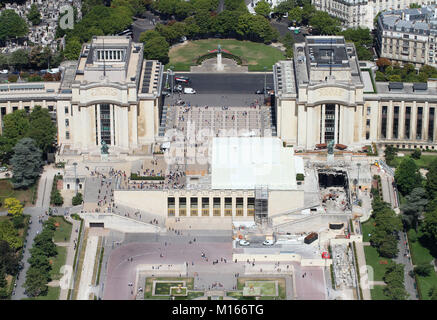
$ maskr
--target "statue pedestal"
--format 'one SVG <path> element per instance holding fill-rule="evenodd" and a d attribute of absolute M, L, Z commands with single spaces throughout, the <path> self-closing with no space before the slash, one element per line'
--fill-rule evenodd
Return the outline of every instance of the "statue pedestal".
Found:
<path fill-rule="evenodd" d="M 222 63 L 222 55 L 223 54 L 219 53 L 217 55 L 217 71 L 223 71 L 224 69 L 224 67 Z"/>
<path fill-rule="evenodd" d="M 328 152 L 327 157 L 327 161 L 329 164 L 333 164 L 334 162 L 334 154 L 329 154 Z"/>
<path fill-rule="evenodd" d="M 101 160 L 106 162 L 109 161 L 109 154 L 101 154 Z"/>

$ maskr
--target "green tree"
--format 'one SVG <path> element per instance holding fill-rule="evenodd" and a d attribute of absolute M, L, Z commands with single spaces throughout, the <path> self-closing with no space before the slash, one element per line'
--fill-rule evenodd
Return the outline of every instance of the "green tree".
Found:
<path fill-rule="evenodd" d="M 28 14 L 27 15 L 28 20 L 31 22 L 33 26 L 39 25 L 41 22 L 41 14 L 36 4 L 32 4 Z"/>
<path fill-rule="evenodd" d="M 408 298 L 408 294 L 405 289 L 404 284 L 404 266 L 405 265 L 401 264 L 394 263 L 387 267 L 383 280 L 387 283 L 383 290 L 384 294 L 392 300 L 405 300 Z"/>
<path fill-rule="evenodd" d="M 78 38 L 74 37 L 76 38 L 72 38 L 67 41 L 64 52 L 63 52 L 66 59 L 69 60 L 77 60 L 81 51 L 82 46 Z"/>
<path fill-rule="evenodd" d="M 19 236 L 17 231 L 10 220 L 5 219 L 5 220 L 0 221 L 0 240 L 3 240 L 7 242 L 12 249 L 16 250 L 22 247 L 23 245 L 23 241 Z"/>
<path fill-rule="evenodd" d="M 417 160 L 420 159 L 422 153 L 420 149 L 418 148 L 416 148 L 411 155 L 412 158 Z"/>
<path fill-rule="evenodd" d="M 414 271 L 417 275 L 425 277 L 428 277 L 434 270 L 434 269 L 432 265 L 428 263 L 429 264 L 420 264 L 414 267 Z"/>
<path fill-rule="evenodd" d="M 430 300 L 437 300 L 437 286 L 434 285 L 429 291 L 428 296 L 429 294 Z"/>
<path fill-rule="evenodd" d="M 0 13 L 0 41 L 3 41 L 16 38 L 16 37 L 20 38 L 25 36 L 28 32 L 28 27 L 25 20 L 18 15 L 15 11 L 11 9 L 7 9 Z"/>
<path fill-rule="evenodd" d="M 12 248 L 6 240 L 1 239 L 0 242 L 0 270 L 4 270 L 7 274 L 15 275 L 18 271 L 19 261 L 14 249 Z"/>
<path fill-rule="evenodd" d="M 29 64 L 29 52 L 24 49 L 18 49 L 11 54 L 10 60 L 10 64 L 14 66 L 16 69 L 21 70 L 26 66 Z"/>
<path fill-rule="evenodd" d="M 8 210 L 8 214 L 10 214 L 14 216 L 21 216 L 23 213 L 23 206 L 18 199 L 14 198 L 6 198 L 5 201 L 5 206 Z"/>
<path fill-rule="evenodd" d="M 17 110 L 12 113 L 5 115 L 3 119 L 3 135 L 0 136 L 0 158 L 3 163 L 9 163 L 10 159 L 13 154 L 13 148 L 18 140 L 28 135 L 30 123 L 25 110 Z"/>
<path fill-rule="evenodd" d="M 46 274 L 41 270 L 37 268 L 31 267 L 27 270 L 26 276 L 26 280 L 24 284 L 24 288 L 25 288 L 28 295 L 35 297 L 42 295 L 46 295 L 48 290 Z"/>
<path fill-rule="evenodd" d="M 311 17 L 309 21 L 310 25 L 313 27 L 313 31 L 315 34 L 326 35 L 333 35 L 339 32 L 340 30 L 340 22 L 337 18 L 332 18 L 327 12 L 321 11 L 316 11 Z"/>
<path fill-rule="evenodd" d="M 303 9 L 302 9 L 299 7 L 295 7 L 289 11 L 288 19 L 292 22 L 294 22 L 299 25 L 302 23 L 303 17 Z"/>
<path fill-rule="evenodd" d="M 9 61 L 8 56 L 7 56 L 4 54 L 0 53 L 0 68 L 5 69 L 3 68 L 8 68 L 9 66 Z"/>
<path fill-rule="evenodd" d="M 435 158 L 430 164 L 428 168 L 428 172 L 426 175 L 426 182 L 425 187 L 428 194 L 429 199 L 437 199 L 437 158 Z"/>
<path fill-rule="evenodd" d="M 425 236 L 431 241 L 428 242 L 435 245 L 433 246 L 436 246 L 437 240 L 437 210 L 433 210 L 435 211 L 426 212 L 424 215 L 425 217 L 423 221 L 422 227 L 422 231 L 423 231 Z"/>
<path fill-rule="evenodd" d="M 270 4 L 266 1 L 264 0 L 260 0 L 262 1 L 258 1 L 254 9 L 257 15 L 260 15 L 266 18 L 269 18 L 271 10 Z"/>
<path fill-rule="evenodd" d="M 283 16 L 296 6 L 296 2 L 293 0 L 288 0 L 280 2 L 276 7 L 273 8 L 273 14 L 274 14 L 281 17 Z"/>
<path fill-rule="evenodd" d="M 398 149 L 394 147 L 391 145 L 390 145 L 386 147 L 384 151 L 385 160 L 388 165 L 391 165 L 392 161 L 394 160 L 397 155 Z"/>
<path fill-rule="evenodd" d="M 35 140 L 36 146 L 44 153 L 48 152 L 53 145 L 55 141 L 57 130 L 55 125 L 51 119 L 48 109 L 44 109 L 40 106 L 35 106 L 35 107 L 30 114 L 29 118 L 30 120 L 30 128 L 28 132 L 28 136 Z"/>
<path fill-rule="evenodd" d="M 406 157 L 401 162 L 395 172 L 395 180 L 397 184 L 398 189 L 401 193 L 401 194 L 405 196 L 410 193 L 413 189 L 422 185 L 422 178 L 419 169 L 413 159 Z"/>
<path fill-rule="evenodd" d="M 413 228 L 417 230 L 419 219 L 428 203 L 427 195 L 425 189 L 421 187 L 419 187 L 412 190 L 410 194 L 405 197 L 405 203 L 401 205 L 402 217 L 403 221 L 404 221 L 407 228 Z"/>
<path fill-rule="evenodd" d="M 64 202 L 63 198 L 59 191 L 59 190 L 55 189 L 51 194 L 51 204 L 55 205 L 56 206 L 62 206 Z"/>
<path fill-rule="evenodd" d="M 14 188 L 26 188 L 34 184 L 36 180 L 39 176 L 41 171 L 42 161 L 41 157 L 42 153 L 37 147 L 34 140 L 30 138 L 24 138 L 17 142 L 17 143 L 13 149 L 14 150 L 14 154 L 11 159 L 11 164 L 13 168 L 13 173 L 14 175 L 12 181 L 14 185 Z"/>
<path fill-rule="evenodd" d="M 144 44 L 144 56 L 146 59 L 153 60 L 159 60 L 161 63 L 166 64 L 168 63 L 169 59 L 168 55 L 169 51 L 169 45 L 165 38 L 161 36 L 159 37 L 155 37 L 150 40 Z"/>
<path fill-rule="evenodd" d="M 51 49 L 49 47 L 35 46 L 34 46 L 29 53 L 29 65 L 36 69 L 47 68 L 48 68 L 48 64 L 53 61 Z"/>
<path fill-rule="evenodd" d="M 75 206 L 82 204 L 83 200 L 83 197 L 81 193 L 78 193 L 77 195 L 72 198 L 72 205 Z"/>

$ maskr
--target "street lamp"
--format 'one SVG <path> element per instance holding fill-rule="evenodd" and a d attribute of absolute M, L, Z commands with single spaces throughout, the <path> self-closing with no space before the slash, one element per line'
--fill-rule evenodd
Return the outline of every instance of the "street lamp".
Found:
<path fill-rule="evenodd" d="M 266 97 L 266 76 L 267 68 L 268 67 L 264 66 L 264 97 Z"/>
<path fill-rule="evenodd" d="M 358 183 L 357 196 L 358 200 L 359 198 L 359 188 L 360 184 L 359 180 L 360 182 L 359 177 L 361 163 L 357 163 L 358 173 Z"/>
<path fill-rule="evenodd" d="M 77 187 L 77 183 L 78 185 L 77 180 L 77 172 L 76 168 L 78 164 L 75 162 L 73 163 L 75 175 L 75 192 L 76 196 L 78 192 Z"/>
<path fill-rule="evenodd" d="M 173 97 L 174 83 L 174 75 L 173 70 L 174 66 L 172 66 L 174 65 L 170 66 L 170 70 L 171 84 L 171 93 Z"/>

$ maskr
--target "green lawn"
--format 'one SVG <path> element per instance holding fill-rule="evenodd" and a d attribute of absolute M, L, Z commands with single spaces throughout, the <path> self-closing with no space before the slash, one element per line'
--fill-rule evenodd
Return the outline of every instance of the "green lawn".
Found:
<path fill-rule="evenodd" d="M 429 294 L 429 290 L 433 287 L 436 286 L 437 288 L 437 274 L 436 272 L 432 272 L 430 276 L 426 277 L 418 276 L 419 288 L 421 292 L 422 300 L 430 300 Z"/>
<path fill-rule="evenodd" d="M 159 282 L 155 284 L 155 295 L 170 295 L 170 288 L 173 287 L 178 287 L 178 285 L 184 286 L 184 282 L 182 281 L 176 281 L 172 282 Z"/>
<path fill-rule="evenodd" d="M 48 287 L 48 292 L 46 296 L 41 296 L 33 298 L 24 298 L 21 300 L 59 300 L 60 290 L 61 292 L 60 287 Z"/>
<path fill-rule="evenodd" d="M 417 234 L 417 240 L 413 242 L 410 240 L 410 247 L 411 251 L 412 261 L 414 265 L 424 264 L 428 264 L 432 262 L 434 258 L 431 254 L 429 249 L 425 247 L 420 243 L 419 239 L 423 234 L 419 231 Z M 420 290 L 421 294 L 423 300 L 429 300 L 430 298 L 428 294 L 430 289 L 434 286 L 437 286 L 437 273 L 433 271 L 429 277 L 418 276 L 418 289 Z M 408 233 L 410 239 L 415 238 L 410 235 L 415 232 L 411 229 Z"/>
<path fill-rule="evenodd" d="M 371 291 L 371 296 L 372 300 L 390 300 L 389 297 L 385 296 L 383 292 L 384 286 L 379 285 L 375 285 Z"/>
<path fill-rule="evenodd" d="M 232 39 L 204 39 L 206 40 L 189 41 L 187 44 L 171 49 L 169 53 L 170 61 L 165 67 L 174 66 L 174 70 L 179 71 L 189 71 L 191 65 L 195 64 L 195 59 L 200 56 L 206 54 L 211 50 L 217 49 L 219 43 L 223 49 L 227 50 L 243 59 L 248 65 L 249 71 L 264 71 L 264 67 L 271 71 L 273 66 L 277 61 L 285 59 L 284 55 L 279 49 L 260 43 L 248 41 L 243 41 Z"/>
<path fill-rule="evenodd" d="M 37 188 L 37 183 L 25 190 L 17 190 L 13 189 L 13 186 L 10 179 L 0 179 L 0 211 L 4 211 L 8 210 L 4 206 L 4 200 L 11 197 L 16 198 L 22 203 L 26 206 L 32 206 L 32 203 L 35 189 Z"/>
<path fill-rule="evenodd" d="M 419 168 L 428 168 L 431 162 L 436 158 L 437 158 L 437 155 L 422 155 L 419 160 L 413 159 Z M 403 158 L 410 157 L 410 155 L 406 155 L 403 157 L 397 157 L 391 162 L 391 166 L 397 167 L 399 165 Z"/>
<path fill-rule="evenodd" d="M 57 248 L 58 252 L 57 256 L 52 260 L 52 269 L 50 273 L 51 275 L 52 280 L 58 280 L 63 276 L 60 272 L 61 266 L 65 265 L 67 253 L 67 247 L 62 247 L 58 246 Z"/>
<path fill-rule="evenodd" d="M 391 259 L 380 257 L 375 247 L 369 246 L 364 246 L 364 250 L 366 259 L 366 264 L 371 266 L 373 267 L 374 275 L 374 281 L 383 281 L 383 277 L 385 273 L 387 267 L 392 261 Z M 382 261 L 386 261 L 389 263 L 387 264 L 381 264 Z M 371 280 L 373 279 L 368 279 Z"/>
<path fill-rule="evenodd" d="M 370 240 L 369 234 L 371 234 L 374 232 L 375 226 L 372 224 L 374 224 L 374 220 L 375 219 L 371 218 L 370 219 L 361 225 L 362 226 L 363 242 L 369 242 Z"/>
<path fill-rule="evenodd" d="M 70 239 L 72 228 L 72 224 L 66 221 L 65 221 L 63 217 L 54 217 L 56 224 L 56 222 L 60 224 L 56 229 L 55 233 L 54 234 L 54 242 L 68 242 Z"/>
<path fill-rule="evenodd" d="M 249 287 L 251 286 L 256 287 L 260 287 L 261 289 L 261 295 L 264 296 L 276 296 L 276 289 L 275 282 L 273 281 L 247 281 L 246 280 L 245 287 Z"/>

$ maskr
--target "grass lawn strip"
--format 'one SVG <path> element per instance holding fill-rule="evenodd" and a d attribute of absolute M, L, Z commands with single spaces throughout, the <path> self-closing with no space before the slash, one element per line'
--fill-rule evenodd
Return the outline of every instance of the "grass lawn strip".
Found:
<path fill-rule="evenodd" d="M 60 287 L 48 287 L 48 292 L 46 296 L 41 296 L 29 298 L 24 298 L 21 300 L 58 300 L 60 295 L 60 291 L 61 291 Z"/>
<path fill-rule="evenodd" d="M 33 206 L 32 202 L 34 195 L 35 190 L 37 187 L 38 181 L 32 186 L 25 190 L 18 189 L 14 189 L 10 179 L 0 179 L 0 200 L 1 204 L 0 207 L 0 211 L 4 211 L 8 210 L 4 206 L 4 200 L 11 197 L 16 198 L 27 207 L 29 206 Z"/>
<path fill-rule="evenodd" d="M 60 280 L 63 274 L 59 271 L 64 264 L 65 265 L 67 253 L 67 247 L 63 247 L 57 246 L 57 249 L 58 253 L 55 258 L 50 258 L 52 269 L 50 272 L 50 277 L 51 275 L 52 280 Z"/>
<path fill-rule="evenodd" d="M 83 262 L 84 262 L 85 253 L 87 245 L 88 231 L 90 230 L 86 229 L 84 233 L 83 243 L 79 257 L 79 259 L 77 267 L 77 274 L 75 279 L 73 300 L 76 300 L 77 298 L 81 275 Z"/>
<path fill-rule="evenodd" d="M 371 296 L 372 300 L 390 300 L 390 298 L 385 295 L 384 294 L 383 292 L 384 286 L 379 285 L 375 285 L 371 291 Z"/>
<path fill-rule="evenodd" d="M 374 272 L 374 281 L 383 281 L 383 278 L 387 268 L 389 264 L 393 263 L 391 259 L 380 257 L 377 251 L 377 249 L 371 246 L 363 246 L 364 250 L 366 259 L 366 264 L 372 267 Z M 386 260 L 387 264 L 382 263 Z"/>
<path fill-rule="evenodd" d="M 59 225 L 56 229 L 54 235 L 54 242 L 57 243 L 67 242 L 70 240 L 72 228 L 72 224 L 64 219 L 65 218 L 60 216 L 57 216 L 53 217 L 56 223 L 54 224 L 59 223 Z"/>
<path fill-rule="evenodd" d="M 369 234 L 371 234 L 374 232 L 375 228 L 374 224 L 374 220 L 375 219 L 371 218 L 360 226 L 362 226 L 363 243 L 364 242 L 368 242 L 370 241 L 370 237 Z"/>
<path fill-rule="evenodd" d="M 428 168 L 430 164 L 437 156 L 437 155 L 421 155 L 420 159 L 413 159 L 418 167 L 423 168 Z M 406 155 L 403 157 L 395 157 L 395 158 L 391 163 L 392 166 L 397 167 L 398 167 L 403 158 L 411 157 L 409 156 L 411 155 Z"/>
<path fill-rule="evenodd" d="M 211 50 L 217 49 L 219 43 L 222 48 L 229 51 L 247 62 L 249 71 L 264 71 L 264 67 L 271 71 L 272 66 L 278 61 L 285 59 L 284 55 L 279 49 L 260 43 L 248 41 L 243 41 L 232 39 L 203 39 L 205 40 L 190 41 L 184 45 L 172 48 L 169 53 L 170 61 L 166 67 L 173 66 L 175 71 L 189 71 L 191 65 L 194 65 L 194 60 L 198 57 L 207 53 Z"/>

